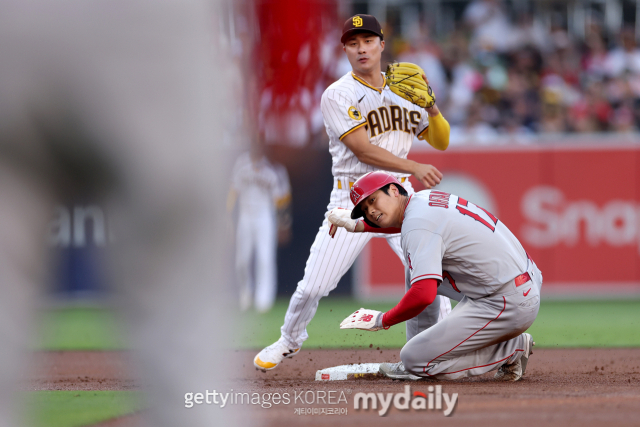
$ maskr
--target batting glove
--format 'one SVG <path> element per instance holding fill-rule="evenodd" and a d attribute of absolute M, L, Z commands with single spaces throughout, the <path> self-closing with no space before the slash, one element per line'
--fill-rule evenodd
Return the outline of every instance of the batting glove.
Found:
<path fill-rule="evenodd" d="M 383 329 L 382 318 L 383 312 L 361 308 L 342 321 L 340 325 L 340 329 L 358 329 L 370 331 L 377 331 Z"/>
<path fill-rule="evenodd" d="M 351 215 L 352 211 L 342 208 L 335 208 L 330 210 L 328 214 L 328 220 L 331 224 L 329 235 L 333 238 L 339 226 L 345 229 L 350 232 L 355 232 L 357 224 L 359 220 L 351 219 Z"/>

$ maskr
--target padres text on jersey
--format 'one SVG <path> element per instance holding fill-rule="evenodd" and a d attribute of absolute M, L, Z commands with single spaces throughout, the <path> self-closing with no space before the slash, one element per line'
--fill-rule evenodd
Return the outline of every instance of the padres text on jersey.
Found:
<path fill-rule="evenodd" d="M 326 89 L 322 97 L 321 108 L 329 140 L 329 149 L 333 159 L 332 172 L 335 177 L 359 178 L 363 174 L 379 169 L 363 163 L 340 141 L 346 136 L 357 129 L 365 126 L 371 143 L 385 149 L 398 157 L 406 159 L 415 136 L 424 132 L 428 125 L 428 113 L 422 108 L 398 96 L 386 87 L 381 90 L 370 85 L 350 71 Z M 407 173 L 391 173 L 398 178 L 409 177 Z"/>

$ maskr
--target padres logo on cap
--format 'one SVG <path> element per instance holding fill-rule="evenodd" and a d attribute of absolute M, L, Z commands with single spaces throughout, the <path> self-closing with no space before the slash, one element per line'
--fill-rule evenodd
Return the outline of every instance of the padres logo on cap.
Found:
<path fill-rule="evenodd" d="M 358 120 L 362 119 L 362 116 L 358 109 L 357 110 L 354 106 L 350 106 L 348 109 L 348 115 L 354 120 Z"/>
<path fill-rule="evenodd" d="M 355 28 L 356 27 L 360 27 L 363 25 L 363 21 L 361 17 L 359 16 L 354 16 L 352 21 Z"/>

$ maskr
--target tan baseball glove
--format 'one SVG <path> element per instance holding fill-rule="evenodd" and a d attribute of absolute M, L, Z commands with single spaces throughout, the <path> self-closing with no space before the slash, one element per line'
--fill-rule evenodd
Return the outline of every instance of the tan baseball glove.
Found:
<path fill-rule="evenodd" d="M 411 63 L 405 62 L 395 62 L 388 65 L 385 75 L 386 84 L 389 86 L 390 90 L 399 96 L 421 107 L 426 108 L 432 107 L 436 101 L 436 97 L 428 83 L 423 78 L 424 72 L 421 67 Z"/>

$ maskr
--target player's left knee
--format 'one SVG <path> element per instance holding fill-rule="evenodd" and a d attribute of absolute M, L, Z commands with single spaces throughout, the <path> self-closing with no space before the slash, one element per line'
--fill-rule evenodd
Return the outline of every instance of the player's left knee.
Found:
<path fill-rule="evenodd" d="M 404 346 L 400 353 L 400 358 L 406 370 L 413 373 L 417 370 L 419 370 L 418 365 L 422 359 L 414 350 L 413 352 L 411 348 L 408 344 Z"/>

